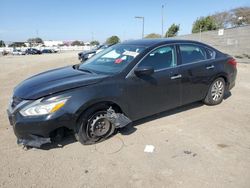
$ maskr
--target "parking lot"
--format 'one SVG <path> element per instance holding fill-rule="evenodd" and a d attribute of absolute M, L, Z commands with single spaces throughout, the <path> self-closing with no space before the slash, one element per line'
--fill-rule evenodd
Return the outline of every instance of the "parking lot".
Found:
<path fill-rule="evenodd" d="M 176 187 L 195 188 L 205 187 L 250 188 L 250 60 L 238 64 L 238 74 L 236 86 L 232 91 L 232 95 L 225 99 L 221 105 L 215 106 L 206 106 L 199 102 L 188 105 L 171 111 L 162 113 L 136 122 L 135 126 L 125 128 L 108 140 L 95 145 L 84 146 L 74 140 L 70 135 L 62 142 L 48 146 L 42 149 L 31 149 L 26 151 L 16 144 L 16 138 L 6 116 L 6 109 L 14 87 L 21 81 L 30 76 L 49 69 L 78 63 L 77 51 L 54 54 L 49 54 L 29 56 L 12 56 L 0 57 L 0 162 L 0 187 L 110 187 Z M 151 153 L 144 153 L 145 145 L 153 145 L 156 149 Z"/>

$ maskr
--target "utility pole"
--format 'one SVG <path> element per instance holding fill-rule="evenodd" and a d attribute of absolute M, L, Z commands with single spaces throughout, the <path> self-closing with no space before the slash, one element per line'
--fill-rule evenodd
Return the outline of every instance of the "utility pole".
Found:
<path fill-rule="evenodd" d="M 201 41 L 201 37 L 202 27 L 200 24 L 200 32 L 199 41 Z"/>
<path fill-rule="evenodd" d="M 144 38 L 144 17 L 142 18 L 143 20 L 142 33 L 142 38 Z"/>
<path fill-rule="evenodd" d="M 162 5 L 162 12 L 161 10 L 162 16 L 162 39 L 164 36 L 163 37 L 164 33 L 164 5 Z"/>
<path fill-rule="evenodd" d="M 91 40 L 94 41 L 94 34 L 95 33 L 91 32 Z"/>
<path fill-rule="evenodd" d="M 144 38 L 144 17 L 142 16 L 135 16 L 136 19 L 142 19 L 142 38 Z"/>

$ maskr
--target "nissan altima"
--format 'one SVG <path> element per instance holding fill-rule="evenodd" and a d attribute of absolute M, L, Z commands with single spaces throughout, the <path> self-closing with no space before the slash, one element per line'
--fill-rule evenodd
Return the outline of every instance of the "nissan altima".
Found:
<path fill-rule="evenodd" d="M 237 63 L 234 58 L 208 45 L 195 41 L 159 39 L 144 39 L 124 42 L 110 47 L 92 57 L 84 63 L 51 70 L 34 76 L 23 81 L 15 88 L 7 111 L 10 122 L 19 143 L 28 146 L 39 147 L 45 143 L 51 142 L 52 133 L 61 128 L 66 128 L 74 131 L 76 139 L 83 144 L 91 144 L 102 141 L 114 134 L 116 129 L 123 127 L 139 119 L 197 101 L 202 101 L 208 105 L 217 105 L 223 101 L 225 93 L 234 88 L 237 71 L 236 67 Z"/>

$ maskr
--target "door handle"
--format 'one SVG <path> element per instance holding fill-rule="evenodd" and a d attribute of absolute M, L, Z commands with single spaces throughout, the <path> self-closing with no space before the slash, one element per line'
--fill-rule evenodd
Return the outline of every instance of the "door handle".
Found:
<path fill-rule="evenodd" d="M 181 74 L 177 74 L 179 75 L 172 76 L 171 79 L 172 80 L 177 79 L 182 77 L 182 75 Z"/>
<path fill-rule="evenodd" d="M 212 69 L 214 69 L 214 65 L 210 65 L 212 66 L 207 66 L 206 68 L 207 70 Z"/>

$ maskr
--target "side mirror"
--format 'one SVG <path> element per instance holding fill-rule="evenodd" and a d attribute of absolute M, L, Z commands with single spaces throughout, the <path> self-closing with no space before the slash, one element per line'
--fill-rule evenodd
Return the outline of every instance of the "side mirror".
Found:
<path fill-rule="evenodd" d="M 137 67 L 134 71 L 135 75 L 140 76 L 144 76 L 142 75 L 147 76 L 152 75 L 154 73 L 154 69 L 152 67 L 148 66 L 144 66 L 142 67 Z"/>

